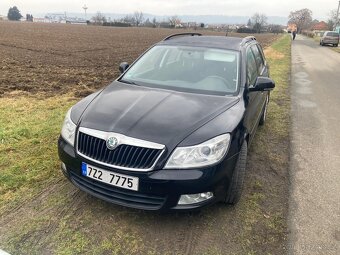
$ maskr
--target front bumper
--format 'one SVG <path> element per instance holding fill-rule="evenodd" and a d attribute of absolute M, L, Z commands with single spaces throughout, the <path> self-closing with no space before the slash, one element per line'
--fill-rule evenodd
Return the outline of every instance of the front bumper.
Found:
<path fill-rule="evenodd" d="M 82 190 L 94 196 L 112 203 L 134 208 L 148 210 L 158 210 L 162 211 L 173 210 L 193 210 L 224 200 L 237 159 L 237 155 L 212 167 L 186 170 L 167 170 L 161 169 L 148 172 L 127 171 L 108 167 L 101 165 L 76 155 L 74 148 L 67 143 L 61 136 L 58 142 L 59 159 L 64 163 L 63 172 L 68 179 L 76 186 Z M 81 171 L 82 162 L 84 162 L 103 169 L 139 178 L 139 191 L 128 190 L 108 185 L 86 177 L 82 176 Z M 214 197 L 201 203 L 186 205 L 177 205 L 179 199 L 182 194 L 194 194 L 204 192 L 213 192 Z"/>

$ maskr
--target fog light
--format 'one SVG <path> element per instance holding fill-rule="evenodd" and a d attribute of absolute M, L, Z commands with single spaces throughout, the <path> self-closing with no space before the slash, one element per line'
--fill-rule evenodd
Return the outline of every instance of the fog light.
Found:
<path fill-rule="evenodd" d="M 181 195 L 181 196 L 178 202 L 178 205 L 183 205 L 194 204 L 202 202 L 207 200 L 213 198 L 213 193 L 211 192 L 204 192 L 206 193 L 191 194 Z"/>

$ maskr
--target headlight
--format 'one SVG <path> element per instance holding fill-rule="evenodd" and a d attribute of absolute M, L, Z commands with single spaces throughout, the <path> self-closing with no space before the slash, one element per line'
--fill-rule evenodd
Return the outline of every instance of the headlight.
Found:
<path fill-rule="evenodd" d="M 72 121 L 70 116 L 72 107 L 71 109 L 69 109 L 65 117 L 61 132 L 61 136 L 71 145 L 74 146 L 75 134 L 76 126 Z"/>
<path fill-rule="evenodd" d="M 177 147 L 172 154 L 169 159 L 165 167 L 167 169 L 182 169 L 199 167 L 211 165 L 216 163 L 220 161 L 225 155 L 228 149 L 230 141 L 230 134 L 224 134 L 198 145 L 187 147 Z"/>

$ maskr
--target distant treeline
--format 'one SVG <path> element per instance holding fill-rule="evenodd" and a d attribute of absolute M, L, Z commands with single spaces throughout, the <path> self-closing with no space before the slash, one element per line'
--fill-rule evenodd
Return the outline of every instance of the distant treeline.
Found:
<path fill-rule="evenodd" d="M 129 27 L 133 26 L 129 23 L 121 22 L 114 21 L 116 22 L 105 22 L 104 21 L 103 26 L 108 26 L 123 27 Z"/>
<path fill-rule="evenodd" d="M 241 27 L 236 30 L 237 33 L 246 33 L 251 34 L 264 32 L 271 33 L 276 33 L 274 34 L 282 33 L 284 32 L 281 26 L 277 25 L 270 25 L 266 27 L 265 27 L 260 31 L 257 30 L 252 28 L 246 27 Z"/>
<path fill-rule="evenodd" d="M 237 29 L 237 33 L 247 33 L 251 34 L 256 33 L 258 32 L 254 29 L 246 27 L 242 27 Z"/>

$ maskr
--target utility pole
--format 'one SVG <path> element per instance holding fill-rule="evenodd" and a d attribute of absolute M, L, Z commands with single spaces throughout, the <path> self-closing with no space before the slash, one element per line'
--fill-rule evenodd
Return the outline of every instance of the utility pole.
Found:
<path fill-rule="evenodd" d="M 339 0 L 337 12 L 336 21 L 334 25 L 334 29 L 336 29 L 337 25 L 339 25 L 339 16 L 340 4 L 340 0 Z"/>
<path fill-rule="evenodd" d="M 82 8 L 84 9 L 85 15 L 85 21 L 87 21 L 87 10 L 88 8 L 85 4 Z"/>

